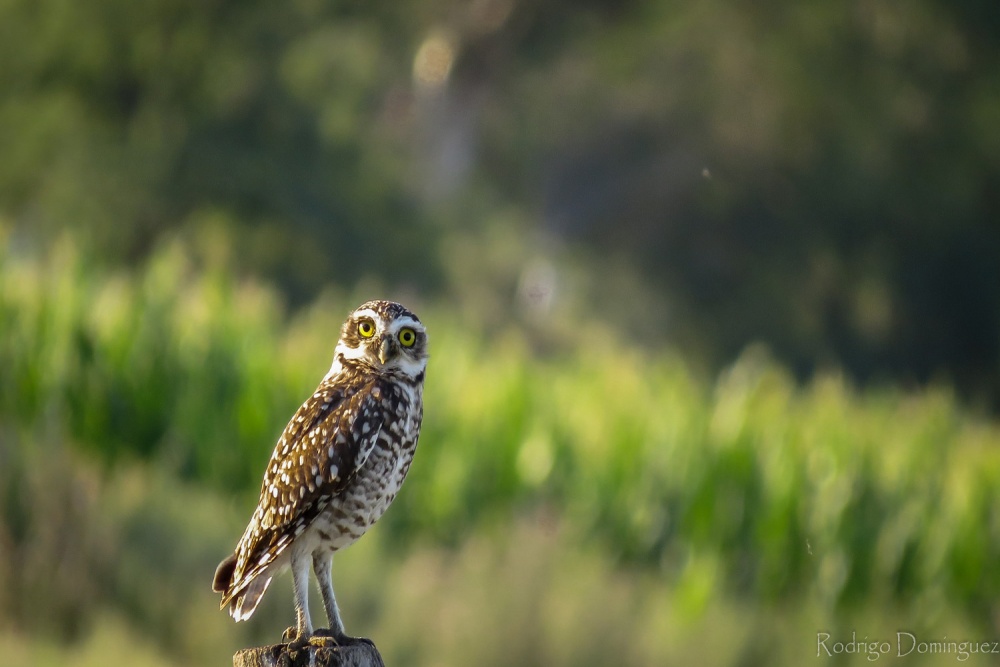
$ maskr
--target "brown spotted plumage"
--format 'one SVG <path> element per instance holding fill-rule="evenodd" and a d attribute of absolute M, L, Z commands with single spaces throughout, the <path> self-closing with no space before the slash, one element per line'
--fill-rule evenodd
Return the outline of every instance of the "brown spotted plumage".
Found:
<path fill-rule="evenodd" d="M 422 415 L 422 390 L 427 357 L 426 330 L 417 317 L 398 303 L 372 300 L 356 309 L 343 325 L 331 368 L 311 397 L 296 411 L 280 438 L 265 471 L 259 503 L 234 553 L 217 567 L 213 588 L 223 594 L 222 604 L 237 621 L 249 619 L 274 576 L 287 567 L 292 568 L 299 641 L 313 634 L 307 592 L 310 563 L 316 573 L 333 636 L 340 641 L 348 641 L 333 592 L 331 570 L 333 553 L 357 540 L 382 515 L 399 490 L 409 468 L 417 442 Z"/>

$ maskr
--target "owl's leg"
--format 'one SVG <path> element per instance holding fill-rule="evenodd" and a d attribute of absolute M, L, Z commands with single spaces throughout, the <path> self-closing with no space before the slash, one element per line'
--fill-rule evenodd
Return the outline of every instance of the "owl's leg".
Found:
<path fill-rule="evenodd" d="M 326 613 L 330 624 L 329 628 L 333 637 L 341 644 L 347 643 L 351 639 L 346 634 L 334 593 L 332 579 L 332 569 L 333 553 L 325 548 L 319 548 L 313 554 L 313 566 L 322 596 Z"/>
<path fill-rule="evenodd" d="M 293 581 L 293 588 L 296 613 L 297 633 L 296 642 L 306 642 L 313 633 L 313 629 L 308 606 L 309 562 L 309 554 L 300 552 L 293 544 L 291 552 L 291 566 Z"/>

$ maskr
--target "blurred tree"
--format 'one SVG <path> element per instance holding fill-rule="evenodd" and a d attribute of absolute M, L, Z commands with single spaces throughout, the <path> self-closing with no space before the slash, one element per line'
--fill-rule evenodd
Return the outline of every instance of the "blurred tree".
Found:
<path fill-rule="evenodd" d="M 858 377 L 923 381 L 942 373 L 970 394 L 1000 402 L 1000 178 L 1000 53 L 995 2 L 749 2 L 717 0 L 689 5 L 648 1 L 405 0 L 372 2 L 300 0 L 283 6 L 251 2 L 9 0 L 0 6 L 0 210 L 38 240 L 69 225 L 112 262 L 142 257 L 164 232 L 211 224 L 225 229 L 242 270 L 268 274 L 297 302 L 331 282 L 354 284 L 374 277 L 380 284 L 446 294 L 474 310 L 489 302 L 494 318 L 511 316 L 526 271 L 553 266 L 556 312 L 568 299 L 609 319 L 631 318 L 635 334 L 655 343 L 669 337 L 714 367 L 730 359 L 751 340 L 764 340 L 803 375 L 826 363 L 844 364 Z"/>
<path fill-rule="evenodd" d="M 264 3 L 162 1 L 140 4 L 111 0 L 83 5 L 53 0 L 44 2 L 9 2 L 0 7 L 3 35 L 0 116 L 0 139 L 6 157 L 0 163 L 0 199 L 6 212 L 45 236 L 55 228 L 77 225 L 107 257 L 120 260 L 143 256 L 164 230 L 211 220 L 235 227 L 232 239 L 249 269 L 270 272 L 295 294 L 311 293 L 327 281 L 355 279 L 376 267 L 386 279 L 414 278 L 433 283 L 434 270 L 420 262 L 435 238 L 400 182 L 403 163 L 391 132 L 393 95 L 385 83 L 408 68 L 407 40 L 390 40 L 376 13 L 311 1 L 280 8 Z"/>
<path fill-rule="evenodd" d="M 490 72 L 477 57 L 477 95 L 490 123 L 483 152 L 513 200 L 533 202 L 548 234 L 589 248 L 594 269 L 631 265 L 666 300 L 666 315 L 645 323 L 654 336 L 665 332 L 718 363 L 733 357 L 749 340 L 766 340 L 803 375 L 824 363 L 844 364 L 860 379 L 889 378 L 923 382 L 941 373 L 973 396 L 1000 399 L 1000 263 L 1000 214 L 996 193 L 1000 180 L 1000 84 L 997 39 L 980 26 L 1000 13 L 991 5 L 851 3 L 744 3 L 719 1 L 686 8 L 655 2 L 633 3 L 626 12 L 565 15 L 542 51 L 532 42 L 538 30 L 510 28 L 511 45 Z M 621 304 L 616 317 L 648 316 L 642 301 L 625 296 L 608 302 Z"/>

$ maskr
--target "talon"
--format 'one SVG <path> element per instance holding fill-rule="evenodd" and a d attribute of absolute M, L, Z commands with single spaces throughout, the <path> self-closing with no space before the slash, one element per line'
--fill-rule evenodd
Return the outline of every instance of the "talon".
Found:
<path fill-rule="evenodd" d="M 300 632 L 298 628 L 294 627 L 287 627 L 282 636 L 282 643 L 286 643 L 289 651 L 297 651 L 306 647 L 310 642 L 313 633 L 309 632 Z"/>
<path fill-rule="evenodd" d="M 292 653 L 296 653 L 304 649 L 310 645 L 310 635 L 302 635 L 287 643 L 287 652 Z"/>
<path fill-rule="evenodd" d="M 340 634 L 331 634 L 334 640 L 339 645 L 344 647 L 357 644 L 365 643 L 371 645 L 374 649 L 374 643 L 369 639 L 362 637 L 354 637 L 342 633 Z"/>

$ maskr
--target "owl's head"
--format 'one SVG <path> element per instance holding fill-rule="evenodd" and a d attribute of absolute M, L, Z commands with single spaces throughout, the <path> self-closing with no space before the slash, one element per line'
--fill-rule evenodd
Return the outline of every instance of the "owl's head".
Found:
<path fill-rule="evenodd" d="M 360 305 L 348 318 L 343 326 L 334 357 L 334 368 L 344 360 L 352 360 L 371 367 L 380 372 L 394 371 L 416 380 L 422 380 L 427 360 L 427 336 L 425 328 L 416 315 L 398 303 L 382 300 L 373 300 Z"/>

